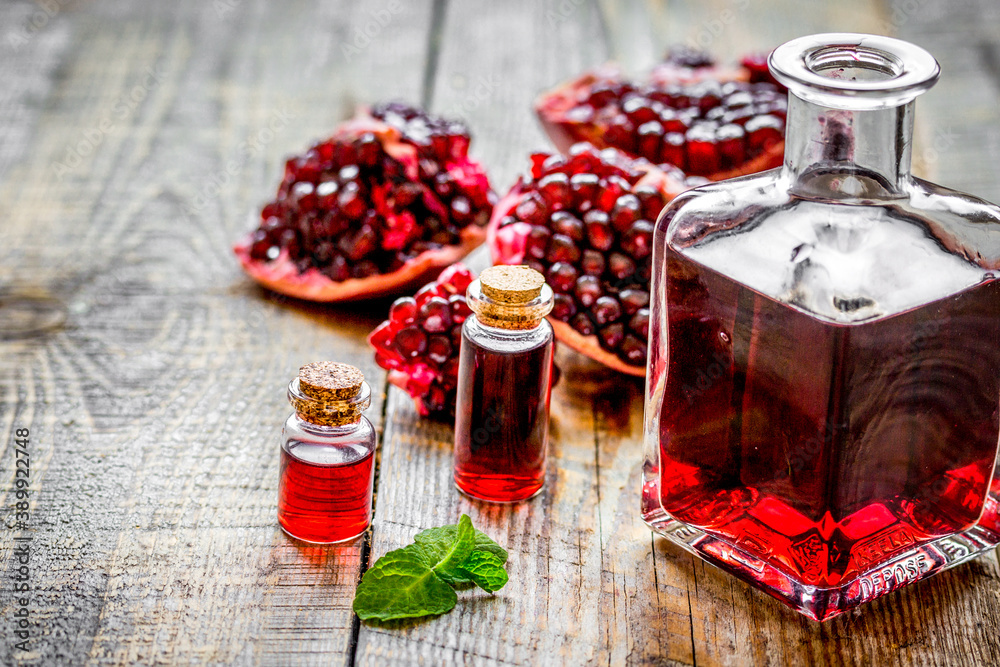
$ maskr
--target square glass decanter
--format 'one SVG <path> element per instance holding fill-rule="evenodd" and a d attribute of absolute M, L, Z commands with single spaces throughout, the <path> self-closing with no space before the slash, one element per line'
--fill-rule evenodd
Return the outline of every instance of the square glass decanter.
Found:
<path fill-rule="evenodd" d="M 934 57 L 916 46 L 891 38 L 852 34 L 824 34 L 794 40 L 774 50 L 769 63 L 773 74 L 790 89 L 784 167 L 771 171 L 700 187 L 680 195 L 661 215 L 654 235 L 654 267 L 646 406 L 642 515 L 650 527 L 688 550 L 774 596 L 811 618 L 822 620 L 976 556 L 1000 543 L 1000 481 L 996 481 L 1000 388 L 1000 209 L 988 202 L 917 179 L 910 174 L 914 98 L 932 86 L 940 72 Z"/>

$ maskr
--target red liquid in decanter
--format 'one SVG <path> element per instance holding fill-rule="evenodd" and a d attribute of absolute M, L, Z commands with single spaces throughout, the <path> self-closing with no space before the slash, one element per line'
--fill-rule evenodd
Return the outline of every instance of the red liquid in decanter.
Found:
<path fill-rule="evenodd" d="M 893 557 L 941 536 L 961 532 L 978 522 L 985 527 L 998 526 L 997 503 L 988 497 L 996 459 L 1000 376 L 1000 342 L 992 335 L 1000 316 L 1000 281 L 989 279 L 951 296 L 888 317 L 846 325 L 811 317 L 793 306 L 758 293 L 682 255 L 668 245 L 666 256 L 667 283 L 666 372 L 659 424 L 660 458 L 659 501 L 671 516 L 760 558 L 803 584 L 829 588 L 846 583 Z"/>

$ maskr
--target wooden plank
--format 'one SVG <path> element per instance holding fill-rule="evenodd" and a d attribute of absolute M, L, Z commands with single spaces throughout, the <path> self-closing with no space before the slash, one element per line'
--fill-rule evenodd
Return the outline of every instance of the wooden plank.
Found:
<path fill-rule="evenodd" d="M 580 372 L 580 360 L 568 350 L 560 350 L 557 360 L 567 374 L 553 393 L 550 461 L 544 493 L 530 501 L 509 507 L 470 501 L 456 492 L 452 482 L 452 428 L 416 419 L 408 396 L 390 389 L 372 555 L 373 559 L 412 540 L 414 534 L 424 528 L 454 522 L 462 512 L 509 550 L 510 583 L 495 596 L 473 592 L 461 593 L 458 608 L 440 619 L 409 624 L 400 629 L 362 626 L 358 641 L 357 664 L 511 664 L 582 663 L 600 656 L 600 579 L 601 544 L 598 527 L 593 414 L 587 394 L 595 389 L 593 374 Z M 506 189 L 527 166 L 527 153 L 548 146 L 533 117 L 530 104 L 537 93 L 604 59 L 600 26 L 592 4 L 553 2 L 452 2 L 447 5 L 439 67 L 434 84 L 433 109 L 466 117 L 474 133 L 473 153 L 484 160 L 498 189 Z"/>
<path fill-rule="evenodd" d="M 42 286 L 64 299 L 71 313 L 67 328 L 45 339 L 0 344 L 0 422 L 3 438 L 2 489 L 6 508 L 12 499 L 12 429 L 30 427 L 33 447 L 33 654 L 40 664 L 214 663 L 219 664 L 325 664 L 350 661 L 353 616 L 349 609 L 363 553 L 362 542 L 338 548 L 306 548 L 284 537 L 275 520 L 278 432 L 289 410 L 283 388 L 302 362 L 331 357 L 359 364 L 376 388 L 371 414 L 377 422 L 382 409 L 384 377 L 363 339 L 384 315 L 384 306 L 321 308 L 267 296 L 242 276 L 228 249 L 279 179 L 285 155 L 324 135 L 354 102 L 386 96 L 418 97 L 426 52 L 429 2 L 395 3 L 386 26 L 372 16 L 383 7 L 349 2 L 95 3 L 61 13 L 25 47 L 23 67 L 0 70 L 0 89 L 22 115 L 4 130 L 23 134 L 23 145 L 5 143 L 0 199 L 4 238 L 0 281 Z M 350 55 L 341 48 L 375 19 L 371 42 Z M 26 3 L 8 3 L 1 9 L 4 27 L 22 20 Z M 0 552 L 9 572 L 13 530 L 0 532 Z M 242 159 L 246 141 L 258 142 L 230 179 L 225 178 L 227 161 Z M 60 177 L 54 169 L 73 149 L 85 154 Z M 14 662 L 5 628 L 0 663 Z M 9 619 L 12 599 L 5 583 L 0 604 Z M 258 134 L 274 118 L 274 134 Z"/>

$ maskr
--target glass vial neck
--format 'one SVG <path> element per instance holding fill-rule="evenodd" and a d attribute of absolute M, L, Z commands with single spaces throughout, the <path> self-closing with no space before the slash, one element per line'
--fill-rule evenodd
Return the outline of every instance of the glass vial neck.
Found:
<path fill-rule="evenodd" d="M 784 166 L 785 175 L 791 182 L 791 191 L 799 196 L 833 199 L 868 200 L 889 198 L 902 195 L 910 178 L 914 101 L 890 108 L 871 110 L 830 108 L 804 99 L 792 92 L 789 97 Z"/>
<path fill-rule="evenodd" d="M 784 168 L 792 192 L 803 197 L 862 201 L 902 196 L 909 181 L 913 124 L 914 98 L 934 85 L 939 74 L 938 64 L 928 52 L 912 44 L 887 37 L 848 33 L 831 33 L 798 38 L 780 46 L 770 56 L 769 65 L 773 75 L 790 89 Z"/>

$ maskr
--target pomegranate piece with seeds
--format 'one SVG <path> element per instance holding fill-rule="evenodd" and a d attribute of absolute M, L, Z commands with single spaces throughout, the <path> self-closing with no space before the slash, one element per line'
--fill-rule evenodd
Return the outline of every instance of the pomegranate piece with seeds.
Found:
<path fill-rule="evenodd" d="M 688 49 L 672 50 L 645 82 L 629 81 L 614 64 L 602 66 L 539 96 L 534 106 L 545 130 L 559 149 L 564 152 L 575 142 L 586 141 L 600 148 L 613 147 L 657 164 L 669 163 L 689 173 L 716 181 L 780 166 L 783 158 L 783 137 L 787 103 L 786 91 L 769 76 L 765 56 L 754 54 L 744 58 L 739 68 L 721 69 L 708 55 Z"/>
<path fill-rule="evenodd" d="M 407 392 L 413 399 L 420 415 L 444 419 L 454 419 L 459 354 L 461 341 L 461 328 L 466 318 L 473 314 L 465 299 L 466 290 L 476 276 L 460 262 L 443 270 L 437 279 L 419 289 L 414 296 L 398 298 L 390 308 L 389 317 L 369 335 L 368 341 L 375 351 L 377 365 L 389 371 L 388 381 Z M 558 382 L 559 370 L 553 365 L 553 386 Z"/>
<path fill-rule="evenodd" d="M 471 312 L 465 300 L 465 292 L 475 275 L 459 262 L 445 269 L 436 280 L 420 288 L 414 297 L 401 297 L 390 306 L 389 319 L 378 326 L 369 336 L 369 342 L 375 350 L 375 358 L 378 365 L 389 371 L 388 380 L 407 392 L 414 400 L 421 416 L 453 417 L 458 366 L 458 356 L 462 325 Z"/>
<path fill-rule="evenodd" d="M 645 369 L 653 222 L 666 203 L 690 185 L 683 173 L 670 166 L 664 171 L 645 160 L 632 158 L 613 148 L 599 150 L 583 142 L 570 148 L 566 157 L 538 153 L 531 156 L 532 168 L 496 205 L 488 229 L 488 244 L 495 264 L 526 264 L 541 271 L 556 294 L 555 305 L 549 317 L 559 341 L 616 370 L 641 377 Z"/>
<path fill-rule="evenodd" d="M 315 301 L 345 301 L 405 293 L 430 280 L 481 243 L 496 196 L 481 165 L 468 157 L 470 137 L 463 123 L 432 116 L 401 103 L 390 103 L 359 111 L 354 118 L 338 126 L 331 138 L 316 144 L 302 155 L 289 159 L 275 199 L 262 208 L 259 225 L 233 248 L 245 271 L 262 286 L 290 296 Z"/>

